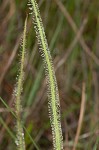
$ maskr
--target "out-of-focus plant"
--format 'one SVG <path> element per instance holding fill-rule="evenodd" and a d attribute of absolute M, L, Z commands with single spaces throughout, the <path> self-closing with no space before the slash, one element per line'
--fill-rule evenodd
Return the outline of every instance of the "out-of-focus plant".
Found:
<path fill-rule="evenodd" d="M 18 147 L 18 150 L 25 150 L 25 146 L 24 135 L 22 124 L 22 123 L 21 119 L 22 121 L 21 114 L 22 109 L 21 100 L 21 95 L 23 88 L 24 71 L 25 53 L 26 37 L 26 30 L 27 22 L 27 18 L 26 18 L 24 27 L 23 38 L 21 45 L 22 47 L 20 55 L 21 56 L 20 65 L 19 74 L 17 84 L 15 88 L 14 97 L 15 95 L 15 100 L 16 116 L 16 124 L 17 136 L 16 143 Z"/>

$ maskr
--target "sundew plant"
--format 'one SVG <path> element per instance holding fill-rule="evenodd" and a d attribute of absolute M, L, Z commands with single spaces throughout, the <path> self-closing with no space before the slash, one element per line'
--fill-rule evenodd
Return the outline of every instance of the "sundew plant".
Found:
<path fill-rule="evenodd" d="M 20 67 L 18 79 L 17 84 L 16 86 L 14 96 L 15 94 L 15 99 L 16 115 L 16 119 L 17 117 L 16 122 L 16 126 L 17 134 L 16 145 L 18 146 L 18 150 L 25 150 L 24 134 L 22 125 L 22 121 L 20 120 L 22 120 L 21 115 L 22 108 L 21 103 L 21 97 L 23 85 L 24 73 L 24 67 L 25 57 L 25 53 L 26 37 L 26 31 L 27 21 L 27 17 L 25 22 L 23 36 L 22 42 L 21 45 L 22 43 L 21 48 L 22 46 L 20 56 L 21 56 Z"/>
<path fill-rule="evenodd" d="M 34 0 L 30 0 L 28 4 L 31 11 L 31 12 L 33 19 L 34 27 L 36 34 L 36 35 L 38 42 L 40 52 L 43 59 L 45 71 L 46 78 L 47 82 L 48 92 L 48 100 L 49 98 L 48 104 L 50 120 L 52 129 L 53 139 L 53 145 L 55 150 L 59 150 L 63 149 L 63 142 L 61 126 L 60 117 L 60 106 L 58 90 L 55 74 L 54 68 L 53 65 L 52 60 L 48 46 L 46 38 L 42 21 L 40 14 L 40 13 L 37 2 Z"/>
<path fill-rule="evenodd" d="M 99 150 L 99 0 L 93 0 L 90 4 L 90 0 L 81 1 L 81 0 L 7 0 L 1 0 L 0 3 L 0 54 L 0 150 L 64 150 L 71 150 Z M 61 104 L 60 106 L 59 94 L 61 99 Z"/>

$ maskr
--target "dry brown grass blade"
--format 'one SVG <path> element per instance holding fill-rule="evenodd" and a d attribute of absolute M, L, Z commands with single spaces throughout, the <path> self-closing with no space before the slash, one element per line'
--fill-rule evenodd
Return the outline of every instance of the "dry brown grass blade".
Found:
<path fill-rule="evenodd" d="M 16 53 L 18 49 L 20 42 L 21 36 L 23 35 L 21 35 L 19 36 L 14 48 L 10 57 L 6 65 L 5 66 L 5 67 L 0 77 L 0 86 L 2 82 L 4 77 L 12 63 L 16 55 Z"/>
<path fill-rule="evenodd" d="M 7 23 L 11 18 L 15 12 L 15 1 L 11 0 L 10 1 L 10 8 L 8 13 L 3 22 L 2 21 L 2 26 L 6 26 L 4 25 L 7 24 Z"/>
<path fill-rule="evenodd" d="M 76 150 L 76 148 L 79 138 L 81 130 L 83 120 L 84 116 L 85 109 L 86 95 L 85 93 L 86 87 L 85 83 L 83 83 L 82 88 L 82 98 L 81 103 L 80 114 L 79 118 L 77 131 L 76 134 L 74 143 L 73 150 Z"/>
<path fill-rule="evenodd" d="M 74 39 L 68 48 L 66 54 L 62 56 L 61 60 L 57 63 L 56 68 L 56 70 L 65 63 L 71 53 L 73 49 L 77 43 L 84 30 L 84 28 L 87 22 L 87 19 L 85 18 L 79 30 Z"/>
<path fill-rule="evenodd" d="M 4 77 L 9 69 L 16 55 L 17 51 L 19 47 L 21 38 L 22 38 L 23 33 L 24 32 L 20 33 L 18 37 L 15 45 L 12 51 L 12 52 L 11 56 L 10 56 L 8 61 L 4 68 L 4 69 L 0 77 L 0 85 L 1 85 L 4 78 Z M 29 20 L 28 22 L 27 29 L 27 33 L 31 25 L 31 20 Z"/>
<path fill-rule="evenodd" d="M 5 0 L 7 1 L 3 1 L 3 2 L 0 6 L 0 12 L 4 11 L 4 10 L 7 6 L 9 2 L 9 0 Z"/>
<path fill-rule="evenodd" d="M 61 1 L 57 0 L 54 0 L 59 7 L 59 8 L 64 15 L 66 19 L 72 28 L 76 35 L 78 33 L 78 29 L 75 23 L 67 10 L 66 7 L 65 8 Z M 82 36 L 80 36 L 79 39 L 79 41 L 83 49 L 94 61 L 98 66 L 99 64 L 99 60 L 96 56 L 90 49 L 86 44 Z"/>
<path fill-rule="evenodd" d="M 97 130 L 93 132 L 88 132 L 83 134 L 78 138 L 80 139 L 84 139 L 94 136 L 98 136 L 99 134 L 99 130 Z"/>
<path fill-rule="evenodd" d="M 93 78 L 94 90 L 95 88 L 94 93 L 95 97 L 94 108 L 94 115 L 93 116 L 94 124 L 98 124 L 96 123 L 99 122 L 99 83 L 98 78 L 99 78 L 97 73 L 95 70 L 93 73 Z M 97 127 L 99 128 L 98 125 Z"/>

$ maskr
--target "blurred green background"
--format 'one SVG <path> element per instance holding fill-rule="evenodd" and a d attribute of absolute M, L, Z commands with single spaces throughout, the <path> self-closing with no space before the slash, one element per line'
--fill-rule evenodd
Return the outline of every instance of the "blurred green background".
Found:
<path fill-rule="evenodd" d="M 82 126 L 76 150 L 99 150 L 99 78 L 99 0 L 38 0 L 38 2 L 48 42 L 51 53 L 53 59 L 59 91 L 60 98 L 61 112 L 61 116 L 62 128 L 64 140 L 64 150 L 72 150 L 78 126 L 78 122 L 82 106 L 85 110 L 84 115 L 82 119 Z M 24 124 L 27 129 L 34 140 L 41 150 L 52 150 L 52 137 L 50 124 L 49 120 L 48 109 L 48 105 L 46 82 L 44 74 L 43 63 L 39 51 L 37 41 L 34 30 L 32 22 L 33 22 L 31 14 L 28 17 L 26 54 L 24 84 L 22 98 L 23 111 L 22 114 Z M 0 0 L 0 97 L 2 97 L 8 105 L 10 107 L 15 111 L 14 106 L 13 92 L 16 82 L 16 77 L 18 73 L 20 62 L 20 42 L 23 31 L 24 23 L 26 17 L 30 12 L 27 5 L 28 0 Z M 15 139 L 15 118 L 11 114 L 6 108 L 0 100 L 0 150 L 8 150 L 17 149 L 14 139 Z M 26 149 L 30 150 L 34 150 L 36 149 L 30 140 L 27 134 L 25 134 Z M 82 86 L 85 82 L 85 92 L 86 102 L 84 106 L 81 105 L 82 97 Z"/>

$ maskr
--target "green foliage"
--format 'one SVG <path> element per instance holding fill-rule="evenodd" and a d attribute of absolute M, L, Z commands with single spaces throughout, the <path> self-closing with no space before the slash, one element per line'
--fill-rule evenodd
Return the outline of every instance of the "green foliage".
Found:
<path fill-rule="evenodd" d="M 37 150 L 39 150 L 38 146 L 37 145 L 31 136 L 26 128 L 23 124 L 21 124 L 26 133 L 30 140 Z M 0 96 L 0 99 L 3 104 L 13 116 L 17 121 L 17 116 L 16 115 L 10 107 L 6 104 L 5 100 L 3 100 Z M 7 130 L 9 134 L 13 134 L 8 131 L 10 129 L 7 129 L 6 125 L 5 127 Z M 2 124 L 3 124 L 2 118 L 1 120 Z"/>
<path fill-rule="evenodd" d="M 99 144 L 98 128 L 99 124 L 99 116 L 98 112 L 99 105 L 98 100 L 99 94 L 98 77 L 99 63 L 95 63 L 99 60 L 99 15 L 98 11 L 99 5 L 99 1 L 95 0 L 90 3 L 90 1 L 82 1 L 78 0 L 74 1 L 70 0 L 64 1 L 66 0 L 37 0 L 38 5 L 41 11 L 44 27 L 46 30 L 47 39 L 49 43 L 49 47 L 50 51 L 53 56 L 56 69 L 57 80 L 58 82 L 62 108 L 62 120 L 64 132 L 64 149 L 71 149 L 74 144 L 74 140 L 78 122 L 78 113 L 80 109 L 81 97 L 81 86 L 83 81 L 85 81 L 87 89 L 86 91 L 87 99 L 85 117 L 84 115 L 82 129 L 77 146 L 77 150 L 83 149 L 94 150 L 98 150 Z M 0 50 L 0 82 L 0 97 L 1 102 L 0 105 L 0 129 L 1 133 L 0 140 L 0 150 L 18 149 L 15 143 L 16 135 L 16 131 L 13 125 L 18 119 L 15 112 L 13 108 L 12 93 L 15 82 L 15 78 L 18 71 L 21 65 L 21 60 L 19 65 L 19 58 L 17 54 L 19 46 L 20 40 L 20 36 L 23 32 L 23 28 L 24 20 L 26 15 L 29 11 L 27 5 L 27 0 L 22 1 L 18 0 L 13 1 L 5 0 L 7 1 L 0 0 L 0 11 L 2 12 L 0 15 L 1 22 L 0 29 L 1 36 L 0 41 L 1 41 Z M 46 89 L 44 75 L 44 68 L 40 57 L 37 49 L 38 47 L 30 16 L 29 15 L 28 22 L 28 29 L 29 33 L 27 37 L 27 47 L 28 51 L 25 59 L 25 63 L 26 67 L 25 69 L 24 86 L 22 80 L 22 87 L 24 88 L 24 92 L 21 94 L 22 98 L 20 97 L 23 109 L 21 108 L 20 112 L 22 121 L 21 124 L 23 129 L 25 133 L 25 141 L 26 149 L 31 150 L 39 150 L 38 145 L 41 149 L 52 149 L 50 134 L 50 122 L 48 118 L 47 112 Z M 83 20 L 88 17 L 88 22 L 84 27 L 83 33 L 81 33 L 81 38 L 83 38 L 85 45 L 92 52 L 93 56 L 96 55 L 96 59 L 94 63 L 93 58 L 83 50 L 84 48 L 78 40 L 72 49 L 72 51 L 69 55 L 69 48 L 72 44 L 75 39 L 78 32 L 73 32 L 72 28 L 73 22 L 71 25 L 69 18 L 65 16 L 63 10 L 67 10 L 67 12 L 73 20 L 77 27 L 77 31 L 83 26 Z M 58 69 L 57 65 L 62 61 L 65 62 Z M 59 9 L 62 3 L 64 9 Z M 22 55 L 22 51 L 20 51 L 20 59 Z M 41 52 L 44 57 L 45 60 L 45 55 Z M 34 13 L 32 10 L 32 16 Z M 65 57 L 67 54 L 68 58 Z"/>

